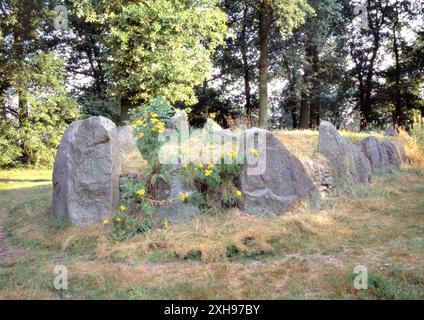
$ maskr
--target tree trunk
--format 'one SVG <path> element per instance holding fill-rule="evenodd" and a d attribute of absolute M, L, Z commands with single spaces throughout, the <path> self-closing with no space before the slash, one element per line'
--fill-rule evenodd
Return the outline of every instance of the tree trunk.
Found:
<path fill-rule="evenodd" d="M 424 123 L 424 109 L 421 109 L 421 115 L 420 124 L 423 125 Z"/>
<path fill-rule="evenodd" d="M 298 119 L 296 111 L 296 108 L 293 108 L 291 113 L 292 119 L 293 129 L 298 129 Z"/>
<path fill-rule="evenodd" d="M 124 97 L 121 98 L 120 109 L 120 122 L 122 123 L 128 120 L 129 119 L 129 115 L 128 112 L 131 108 L 131 104 L 128 98 Z"/>
<path fill-rule="evenodd" d="M 319 80 L 318 78 L 320 70 L 319 62 L 320 64 L 317 47 L 315 46 L 311 46 L 309 51 L 311 58 L 313 74 L 311 78 L 312 86 L 310 101 L 310 128 L 315 129 L 319 127 L 320 119 L 320 104 L 321 104 L 319 88 Z"/>
<path fill-rule="evenodd" d="M 241 35 L 241 51 L 243 64 L 244 80 L 245 102 L 245 111 L 249 121 L 251 121 L 252 108 L 251 101 L 251 91 L 249 67 L 247 53 L 247 20 L 248 6 L 245 0 L 243 4 L 243 23 Z"/>
<path fill-rule="evenodd" d="M 267 120 L 268 106 L 268 78 L 269 56 L 268 48 L 269 40 L 269 35 L 271 23 L 271 11 L 269 5 L 266 0 L 262 1 L 260 6 L 259 21 L 259 29 L 260 51 L 259 76 L 260 80 L 259 89 L 259 127 L 263 128 L 267 128 L 268 118 Z"/>
<path fill-rule="evenodd" d="M 0 89 L 0 118 L 6 119 L 6 100 L 7 100 L 5 91 L 6 87 L 7 86 L 3 84 Z"/>
<path fill-rule="evenodd" d="M 305 90 L 302 93 L 301 103 L 300 114 L 300 123 L 299 128 L 302 129 L 309 129 L 310 121 L 310 107 L 309 94 L 307 89 L 303 89 Z"/>
<path fill-rule="evenodd" d="M 401 88 L 400 84 L 401 76 L 401 72 L 399 58 L 399 51 L 397 35 L 397 20 L 393 27 L 393 46 L 395 57 L 395 68 L 396 72 L 395 77 L 395 108 L 393 126 L 395 130 L 401 127 L 403 123 L 403 114 L 401 98 Z"/>

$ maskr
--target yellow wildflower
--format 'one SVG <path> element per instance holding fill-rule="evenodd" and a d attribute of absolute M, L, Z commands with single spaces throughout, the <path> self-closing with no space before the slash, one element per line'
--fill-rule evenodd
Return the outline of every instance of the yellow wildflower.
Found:
<path fill-rule="evenodd" d="M 139 138 L 143 138 L 144 136 L 144 132 L 142 132 L 139 134 Z"/>
<path fill-rule="evenodd" d="M 151 121 L 151 123 L 156 124 L 160 122 L 161 121 L 155 118 L 152 118 Z"/>
<path fill-rule="evenodd" d="M 119 207 L 120 211 L 124 211 L 122 212 L 126 211 L 126 207 L 123 205 L 122 205 Z"/>
<path fill-rule="evenodd" d="M 203 169 L 203 164 L 201 163 L 199 163 L 198 166 L 199 169 Z"/>
<path fill-rule="evenodd" d="M 227 154 L 232 158 L 236 158 L 237 157 L 237 153 L 235 151 L 231 151 Z"/>
<path fill-rule="evenodd" d="M 151 113 L 151 117 L 153 118 L 157 118 L 159 115 L 156 113 Z"/>
<path fill-rule="evenodd" d="M 210 113 L 209 116 L 213 121 L 216 117 L 216 113 Z"/>
<path fill-rule="evenodd" d="M 207 169 L 206 171 L 205 169 L 205 176 L 207 177 L 211 175 L 212 175 L 213 171 Z"/>
<path fill-rule="evenodd" d="M 117 223 L 122 222 L 122 218 L 118 216 L 118 217 L 115 218 L 116 222 L 119 222 Z"/>
<path fill-rule="evenodd" d="M 251 148 L 250 151 L 253 156 L 258 157 L 259 155 L 259 151 L 257 149 L 253 148 Z"/>
<path fill-rule="evenodd" d="M 207 167 L 207 169 L 211 169 L 215 168 L 215 165 L 213 164 L 209 164 Z"/>
<path fill-rule="evenodd" d="M 144 196 L 145 194 L 145 189 L 141 189 L 137 191 L 137 195 L 140 196 Z"/>
<path fill-rule="evenodd" d="M 241 191 L 239 190 L 236 191 L 236 196 L 240 198 L 242 195 Z"/>
<path fill-rule="evenodd" d="M 167 218 L 164 218 L 163 223 L 163 227 L 165 230 L 169 228 L 169 222 Z"/>
<path fill-rule="evenodd" d="M 186 193 L 182 193 L 180 192 L 179 196 L 179 200 L 184 202 L 187 201 L 188 197 L 188 194 Z"/>
<path fill-rule="evenodd" d="M 109 220 L 108 219 L 104 219 L 102 223 L 104 225 L 105 225 L 109 224 Z"/>
<path fill-rule="evenodd" d="M 192 109 L 190 108 L 188 108 L 185 110 L 187 114 L 191 113 L 192 111 Z"/>

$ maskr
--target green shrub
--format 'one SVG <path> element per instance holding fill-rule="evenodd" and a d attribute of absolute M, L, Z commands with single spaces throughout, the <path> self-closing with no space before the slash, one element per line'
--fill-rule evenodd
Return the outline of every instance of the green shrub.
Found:
<path fill-rule="evenodd" d="M 166 125 L 168 123 L 173 111 L 170 104 L 165 100 L 161 98 L 157 98 L 150 103 L 151 104 L 141 106 L 135 109 L 130 111 L 130 124 L 134 131 L 134 133 L 137 138 L 137 147 L 143 157 L 147 162 L 147 167 L 145 173 L 145 178 L 147 179 L 147 183 L 152 187 L 157 183 L 159 179 L 166 181 L 169 179 L 169 168 L 160 164 L 159 157 L 159 151 L 166 141 L 164 137 L 160 134 L 165 131 Z"/>
<path fill-rule="evenodd" d="M 196 164 L 192 163 L 184 165 L 180 173 L 187 186 L 195 189 L 196 191 L 189 194 L 180 194 L 180 201 L 189 202 L 197 206 L 204 211 L 215 205 L 216 206 L 228 208 L 241 205 L 242 196 L 241 192 L 236 188 L 237 179 L 241 170 L 241 165 L 237 164 L 234 156 L 233 163 L 228 164 L 224 164 L 224 156 L 220 165 L 209 164 L 205 165 L 201 163 Z"/>
<path fill-rule="evenodd" d="M 113 226 L 111 236 L 113 240 L 122 241 L 126 241 L 138 234 L 149 232 L 154 227 L 153 216 L 155 211 L 154 200 L 154 194 L 155 186 L 160 178 L 166 182 L 169 180 L 169 168 L 160 164 L 158 155 L 160 149 L 165 142 L 160 134 L 163 133 L 173 111 L 169 103 L 165 100 L 161 98 L 157 98 L 147 105 L 143 105 L 135 109 L 130 111 L 130 124 L 137 139 L 137 147 L 139 151 L 148 164 L 144 176 L 144 182 L 140 183 L 128 182 L 124 185 L 120 206 L 120 213 L 114 217 L 113 221 L 106 220 L 102 223 Z M 163 221 L 164 226 L 168 225 L 168 221 Z"/>

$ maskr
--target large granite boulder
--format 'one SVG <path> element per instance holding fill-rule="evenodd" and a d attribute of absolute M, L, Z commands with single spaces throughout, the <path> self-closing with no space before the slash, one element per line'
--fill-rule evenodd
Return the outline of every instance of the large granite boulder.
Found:
<path fill-rule="evenodd" d="M 369 159 L 373 173 L 377 175 L 384 175 L 389 173 L 391 166 L 389 162 L 387 150 L 383 144 L 379 142 L 378 138 L 372 137 L 366 137 L 362 142 L 362 148 L 367 158 Z"/>
<path fill-rule="evenodd" d="M 271 132 L 262 129 L 252 128 L 243 132 L 241 136 L 239 153 L 244 153 L 246 156 L 246 162 L 243 166 L 240 178 L 240 189 L 243 195 L 243 208 L 246 213 L 256 215 L 281 214 L 288 210 L 292 204 L 300 200 L 305 201 L 315 208 L 319 208 L 319 195 L 318 191 L 309 177 L 300 161 L 292 154 L 285 147 Z M 251 155 L 253 149 L 257 150 L 260 153 Z"/>
<path fill-rule="evenodd" d="M 117 130 L 118 134 L 119 146 L 121 155 L 123 155 L 131 153 L 138 150 L 136 145 L 137 141 L 135 137 L 134 138 L 133 129 L 128 125 L 120 127 Z"/>
<path fill-rule="evenodd" d="M 402 152 L 403 148 L 404 147 L 400 146 L 399 147 L 392 142 L 388 140 L 386 140 L 382 142 L 382 147 L 385 149 L 387 157 L 388 163 L 393 166 L 397 168 L 399 168 L 402 164 L 404 162 Z"/>
<path fill-rule="evenodd" d="M 371 167 L 369 162 L 362 151 L 355 145 L 351 144 L 341 137 L 336 128 L 330 123 L 326 121 L 322 121 L 319 128 L 319 138 L 318 151 L 329 160 L 334 181 L 335 181 L 336 189 L 340 192 L 349 195 L 353 195 L 356 193 L 357 187 L 367 187 L 371 177 Z"/>
<path fill-rule="evenodd" d="M 74 224 L 86 224 L 97 223 L 112 213 L 119 203 L 119 187 L 120 153 L 117 128 L 113 122 L 103 117 L 92 117 L 87 119 L 73 122 L 64 134 L 58 150 L 55 162 L 53 176 L 53 214 L 57 217 L 65 219 Z"/>
<path fill-rule="evenodd" d="M 180 193 L 189 194 L 194 191 L 186 187 L 182 179 L 179 175 L 178 170 L 174 170 L 171 174 L 169 184 L 159 179 L 156 190 L 156 200 L 162 202 L 162 204 L 158 205 L 157 209 L 154 215 L 159 222 L 165 218 L 172 223 L 180 223 L 189 221 L 200 214 L 200 209 L 194 205 L 184 202 L 179 199 Z"/>
<path fill-rule="evenodd" d="M 183 110 L 180 110 L 176 112 L 174 116 L 169 119 L 167 126 L 168 129 L 171 129 L 176 130 L 181 133 L 182 132 L 186 134 L 188 134 L 189 130 L 189 126 L 188 117 L 187 113 Z"/>

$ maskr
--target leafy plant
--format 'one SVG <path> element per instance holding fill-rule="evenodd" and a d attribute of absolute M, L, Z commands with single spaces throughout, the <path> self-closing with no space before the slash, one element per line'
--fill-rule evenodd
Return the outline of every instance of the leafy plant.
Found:
<path fill-rule="evenodd" d="M 141 154 L 148 164 L 145 172 L 145 176 L 149 185 L 153 188 L 150 189 L 154 190 L 153 185 L 154 187 L 160 178 L 166 182 L 169 178 L 169 168 L 160 164 L 158 153 L 160 149 L 166 141 L 164 137 L 161 135 L 165 130 L 173 111 L 171 106 L 167 100 L 160 98 L 155 98 L 150 104 L 144 105 L 130 111 L 130 124 L 134 131 L 134 133 L 137 138 L 137 147 Z"/>
<path fill-rule="evenodd" d="M 236 154 L 231 152 L 232 163 L 224 163 L 224 155 L 222 155 L 221 164 L 214 164 L 192 163 L 184 165 L 180 173 L 187 186 L 195 189 L 196 191 L 186 196 L 183 200 L 193 203 L 201 209 L 206 210 L 215 203 L 219 203 L 219 205 L 227 208 L 237 206 L 241 204 L 242 196 L 241 192 L 236 189 L 236 181 L 242 167 L 236 163 Z"/>

